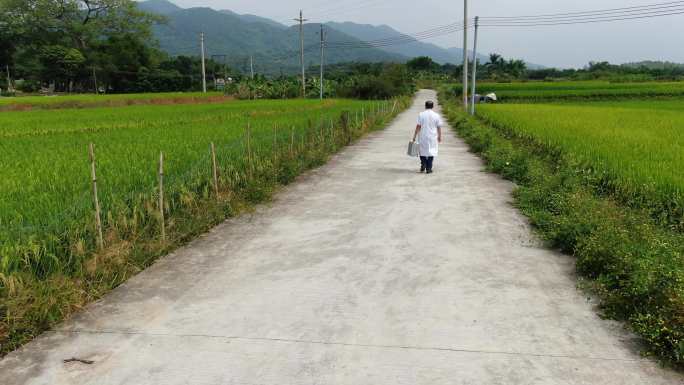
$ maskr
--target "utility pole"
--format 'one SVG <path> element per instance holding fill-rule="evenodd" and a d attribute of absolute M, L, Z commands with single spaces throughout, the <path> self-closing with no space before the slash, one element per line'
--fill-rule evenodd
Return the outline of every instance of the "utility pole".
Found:
<path fill-rule="evenodd" d="M 468 44 L 468 0 L 464 0 L 464 25 L 463 54 L 463 100 L 464 108 L 467 113 L 468 110 L 468 52 L 467 48 Z"/>
<path fill-rule="evenodd" d="M 205 59 L 204 38 L 204 32 L 200 32 L 201 44 L 201 57 L 202 87 L 203 93 L 207 93 L 206 82 L 206 76 Z"/>
<path fill-rule="evenodd" d="M 93 65 L 92 71 L 94 84 L 94 90 L 96 95 L 99 94 L 97 80 L 96 73 L 96 69 Z"/>
<path fill-rule="evenodd" d="M 7 79 L 7 89 L 8 93 L 11 93 L 13 90 L 11 81 L 11 77 L 9 67 L 9 65 L 6 65 Z"/>
<path fill-rule="evenodd" d="M 320 26 L 320 84 L 320 100 L 323 100 L 324 96 L 324 50 L 325 42 L 324 27 L 322 23 Z"/>
<path fill-rule="evenodd" d="M 478 33 L 479 27 L 479 16 L 475 16 L 475 25 L 474 40 L 472 65 L 473 65 L 472 71 L 471 82 L 471 97 L 470 114 L 475 116 L 475 94 L 476 90 L 477 70 L 478 61 L 477 56 Z"/>
<path fill-rule="evenodd" d="M 254 77 L 254 72 L 253 59 L 253 55 L 250 55 L 250 70 L 251 78 L 253 81 Z"/>
<path fill-rule="evenodd" d="M 302 97 L 306 98 L 306 86 L 304 56 L 304 42 L 303 27 L 303 23 L 308 20 L 303 18 L 303 12 L 304 11 L 300 10 L 300 14 L 298 19 L 293 20 L 300 22 L 300 62 L 301 66 L 302 86 Z"/>

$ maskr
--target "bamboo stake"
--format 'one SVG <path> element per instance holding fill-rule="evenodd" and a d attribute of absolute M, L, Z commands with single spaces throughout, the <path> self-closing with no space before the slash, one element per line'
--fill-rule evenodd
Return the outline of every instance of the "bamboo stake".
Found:
<path fill-rule="evenodd" d="M 215 146 L 213 142 L 211 144 L 212 172 L 214 189 L 216 198 L 217 197 L 219 196 L 218 173 L 216 157 Z"/>
<path fill-rule="evenodd" d="M 277 184 L 279 171 L 278 168 L 278 152 L 277 145 L 278 147 L 277 132 L 278 128 L 276 124 L 274 124 L 273 129 L 273 150 L 272 148 L 273 156 L 273 157 L 274 179 Z"/>
<path fill-rule="evenodd" d="M 295 133 L 295 129 L 293 125 L 291 128 L 291 137 L 289 153 L 290 151 L 290 157 L 293 158 L 294 156 L 294 151 Z"/>
<path fill-rule="evenodd" d="M 331 117 L 330 122 L 331 123 L 330 126 L 329 135 L 331 146 L 332 151 L 335 151 L 337 147 L 336 141 L 335 138 L 335 133 L 333 120 Z"/>
<path fill-rule="evenodd" d="M 163 152 L 160 152 L 159 167 L 159 208 L 160 212 L 161 232 L 161 237 L 162 241 L 166 240 L 165 226 L 164 193 L 163 187 L 164 175 L 164 157 Z"/>
<path fill-rule="evenodd" d="M 104 247 L 103 232 L 102 227 L 100 207 L 98 196 L 97 182 L 96 171 L 96 164 L 94 151 L 94 147 L 91 142 L 89 145 L 89 157 L 91 164 L 91 174 L 93 194 L 95 212 L 96 226 L 98 235 L 97 242 L 98 248 L 101 249 Z"/>
<path fill-rule="evenodd" d="M 349 123 L 349 114 L 347 113 L 343 113 L 341 117 L 342 117 L 342 125 L 343 131 L 346 136 L 346 139 L 347 143 L 345 144 L 349 144 L 352 142 L 353 136 L 352 130 Z"/>
<path fill-rule="evenodd" d="M 253 176 L 253 169 L 254 165 L 253 162 L 253 158 L 251 146 L 251 125 L 248 121 L 246 132 L 246 133 L 247 154 L 249 178 L 251 179 Z"/>

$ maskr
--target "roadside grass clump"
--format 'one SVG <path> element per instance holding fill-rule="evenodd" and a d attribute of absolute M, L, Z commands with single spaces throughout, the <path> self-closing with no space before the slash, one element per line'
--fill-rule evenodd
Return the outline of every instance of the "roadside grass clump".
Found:
<path fill-rule="evenodd" d="M 2 113 L 0 117 L 0 194 L 7 199 L 0 200 L 0 355 L 11 351 L 136 274 L 164 255 L 224 220 L 269 199 L 279 186 L 292 182 L 303 171 L 323 164 L 329 156 L 371 130 L 380 128 L 410 103 L 408 97 L 390 101 L 327 100 L 251 101 L 198 105 L 144 106 Z M 94 143 L 104 245 L 98 248 L 88 154 L 88 143 Z M 158 186 L 159 152 L 164 152 L 164 234 L 163 238 Z M 215 144 L 218 184 L 214 184 L 210 143 Z"/>
<path fill-rule="evenodd" d="M 564 146 L 562 142 L 532 135 L 534 122 L 497 124 L 491 110 L 500 108 L 508 112 L 509 105 L 481 109 L 482 116 L 475 118 L 466 116 L 448 95 L 442 92 L 446 115 L 461 137 L 485 160 L 490 171 L 499 173 L 519 185 L 515 192 L 516 204 L 551 246 L 576 257 L 577 270 L 589 288 L 599 296 L 604 316 L 625 321 L 633 331 L 643 339 L 645 352 L 681 369 L 684 365 L 684 233 L 670 221 L 654 215 L 653 208 L 661 205 L 647 205 L 626 204 L 618 189 L 610 188 L 617 181 L 630 184 L 633 179 L 613 179 L 612 170 L 608 171 L 601 147 L 612 139 L 619 141 L 626 140 L 619 130 L 613 131 L 601 141 L 590 135 L 592 119 L 583 120 L 587 131 L 580 127 L 568 128 L 563 121 L 567 116 L 554 109 L 550 112 L 542 108 L 536 112 L 547 127 L 557 120 L 569 141 L 572 136 L 582 143 L 576 147 Z M 629 158 L 626 151 L 609 154 L 626 157 L 621 164 L 626 167 L 641 160 Z M 662 197 L 657 195 L 643 195 L 641 202 Z M 659 145 L 650 150 L 668 152 L 658 141 Z M 628 141 L 624 147 L 609 147 L 626 149 L 636 144 Z M 527 110 L 523 108 L 520 116 L 527 116 Z M 574 114 L 581 114 L 581 110 L 569 110 Z M 659 113 L 649 117 L 658 120 Z M 595 158 L 604 162 L 594 164 Z M 630 133 L 629 128 L 625 128 L 624 134 Z M 557 132 L 552 128 L 544 132 Z M 675 139 L 670 137 L 672 147 Z M 649 146 L 648 141 L 640 146 Z M 663 169 L 655 167 L 655 172 Z"/>
<path fill-rule="evenodd" d="M 560 81 L 556 82 L 531 81 L 527 82 L 516 82 L 504 83 L 478 82 L 478 94 L 496 93 L 500 103 L 542 103 L 572 101 L 593 101 L 623 99 L 666 98 L 676 98 L 684 96 L 684 82 L 631 82 L 587 81 Z M 450 92 L 455 95 L 460 94 L 461 85 L 451 85 L 443 92 Z"/>

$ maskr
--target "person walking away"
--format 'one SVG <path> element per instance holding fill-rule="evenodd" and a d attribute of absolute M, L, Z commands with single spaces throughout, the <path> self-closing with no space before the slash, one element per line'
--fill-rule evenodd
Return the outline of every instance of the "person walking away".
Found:
<path fill-rule="evenodd" d="M 421 164 L 420 172 L 430 174 L 433 172 L 433 165 L 434 159 L 438 154 L 438 147 L 442 140 L 442 133 L 441 129 L 443 124 L 441 116 L 437 113 L 433 111 L 435 104 L 431 101 L 426 101 L 425 106 L 426 110 L 419 115 L 417 124 L 413 138 L 414 143 L 418 138 L 420 160 Z"/>

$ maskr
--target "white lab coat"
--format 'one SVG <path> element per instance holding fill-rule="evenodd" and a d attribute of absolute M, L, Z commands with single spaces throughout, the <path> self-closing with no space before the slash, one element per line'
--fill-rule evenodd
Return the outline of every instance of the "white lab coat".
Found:
<path fill-rule="evenodd" d="M 418 141 L 419 143 L 419 150 L 420 156 L 436 157 L 438 154 L 438 149 L 439 145 L 438 140 L 438 128 L 441 128 L 443 124 L 441 116 L 432 110 L 426 110 L 419 115 L 417 123 L 421 128 Z"/>

